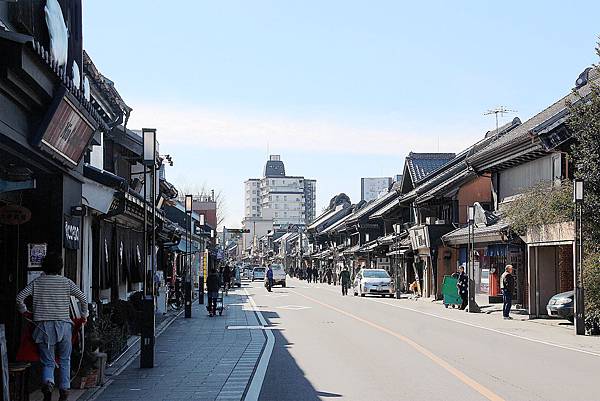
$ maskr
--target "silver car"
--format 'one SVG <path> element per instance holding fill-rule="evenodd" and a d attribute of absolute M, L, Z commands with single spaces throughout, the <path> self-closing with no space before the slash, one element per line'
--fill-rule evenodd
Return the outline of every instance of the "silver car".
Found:
<path fill-rule="evenodd" d="M 254 267 L 252 272 L 252 276 L 251 280 L 253 281 L 258 280 L 264 280 L 266 271 L 266 269 L 265 267 L 261 267 L 258 266 Z"/>
<path fill-rule="evenodd" d="M 388 296 L 393 297 L 395 293 L 395 289 L 393 281 L 385 269 L 361 269 L 357 274 L 353 283 L 353 291 L 355 296 L 359 295 L 363 297 L 368 294 L 373 295 L 380 295 L 383 297 Z"/>

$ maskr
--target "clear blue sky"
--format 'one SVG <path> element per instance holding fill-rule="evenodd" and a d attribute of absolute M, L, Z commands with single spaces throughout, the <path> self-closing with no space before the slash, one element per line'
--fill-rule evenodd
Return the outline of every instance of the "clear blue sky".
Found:
<path fill-rule="evenodd" d="M 495 126 L 493 118 L 482 113 L 500 104 L 516 110 L 523 121 L 569 91 L 580 71 L 597 60 L 594 49 L 600 29 L 596 20 L 600 12 L 599 1 L 483 1 L 219 0 L 144 1 L 138 0 L 85 0 L 84 5 L 84 45 L 103 74 L 112 79 L 126 102 L 134 109 L 130 128 L 158 127 L 162 153 L 173 154 L 175 166 L 168 171 L 168 178 L 179 186 L 221 189 L 227 199 L 227 226 L 238 226 L 243 214 L 243 180 L 261 175 L 268 152 L 281 154 L 288 173 L 317 179 L 318 212 L 335 193 L 346 192 L 354 202 L 360 197 L 360 177 L 401 174 L 404 158 L 409 151 L 460 151 Z"/>

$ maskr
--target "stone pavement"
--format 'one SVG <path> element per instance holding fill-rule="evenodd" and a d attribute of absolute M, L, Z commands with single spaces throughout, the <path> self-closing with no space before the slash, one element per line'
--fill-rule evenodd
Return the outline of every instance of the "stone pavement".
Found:
<path fill-rule="evenodd" d="M 238 289 L 229 293 L 225 300 L 226 308 L 223 315 L 209 318 L 204 305 L 194 304 L 191 320 L 182 316 L 177 318 L 156 341 L 155 365 L 154 369 L 140 369 L 138 357 L 119 375 L 111 377 L 111 383 L 94 399 L 98 401 L 129 401 L 142 400 L 146 401 L 161 400 L 169 401 L 190 400 L 198 400 L 225 401 L 242 399 L 251 380 L 266 340 L 262 330 L 241 329 L 231 330 L 228 326 L 260 326 L 258 319 L 249 306 L 248 298 L 242 289 Z"/>

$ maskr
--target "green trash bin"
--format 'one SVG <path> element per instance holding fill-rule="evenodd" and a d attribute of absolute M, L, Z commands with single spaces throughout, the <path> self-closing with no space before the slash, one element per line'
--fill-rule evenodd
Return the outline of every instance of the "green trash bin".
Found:
<path fill-rule="evenodd" d="M 443 302 L 446 308 L 450 305 L 462 305 L 462 300 L 458 292 L 457 283 L 458 279 L 451 276 L 448 275 L 444 276 L 442 288 Z"/>

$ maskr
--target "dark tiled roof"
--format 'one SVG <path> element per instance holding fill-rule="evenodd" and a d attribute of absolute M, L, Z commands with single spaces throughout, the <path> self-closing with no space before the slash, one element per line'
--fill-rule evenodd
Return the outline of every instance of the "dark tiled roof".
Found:
<path fill-rule="evenodd" d="M 521 119 L 520 121 L 519 117 L 514 117 L 511 121 L 503 125 L 498 127 L 498 130 L 494 129 L 489 131 L 485 133 L 485 138 L 492 137 L 498 137 L 503 135 L 510 131 L 517 126 L 521 124 Z"/>
<path fill-rule="evenodd" d="M 527 142 L 532 143 L 532 139 L 536 129 L 541 126 L 545 127 L 548 121 L 553 121 L 559 117 L 564 116 L 570 102 L 578 102 L 579 96 L 584 97 L 588 96 L 591 92 L 593 84 L 598 84 L 600 80 L 600 72 L 594 68 L 589 75 L 589 82 L 577 90 L 578 95 L 571 93 L 557 101 L 548 107 L 516 127 L 509 132 L 496 138 L 491 144 L 480 151 L 468 157 L 469 163 L 474 165 L 478 168 L 488 169 L 492 163 L 484 159 L 492 158 L 507 149 Z M 535 144 L 537 147 L 542 148 L 541 144 Z"/>
<path fill-rule="evenodd" d="M 407 166 L 413 183 L 417 183 L 427 177 L 432 172 L 438 169 L 447 163 L 455 157 L 455 153 L 418 153 L 410 152 L 406 159 Z"/>

